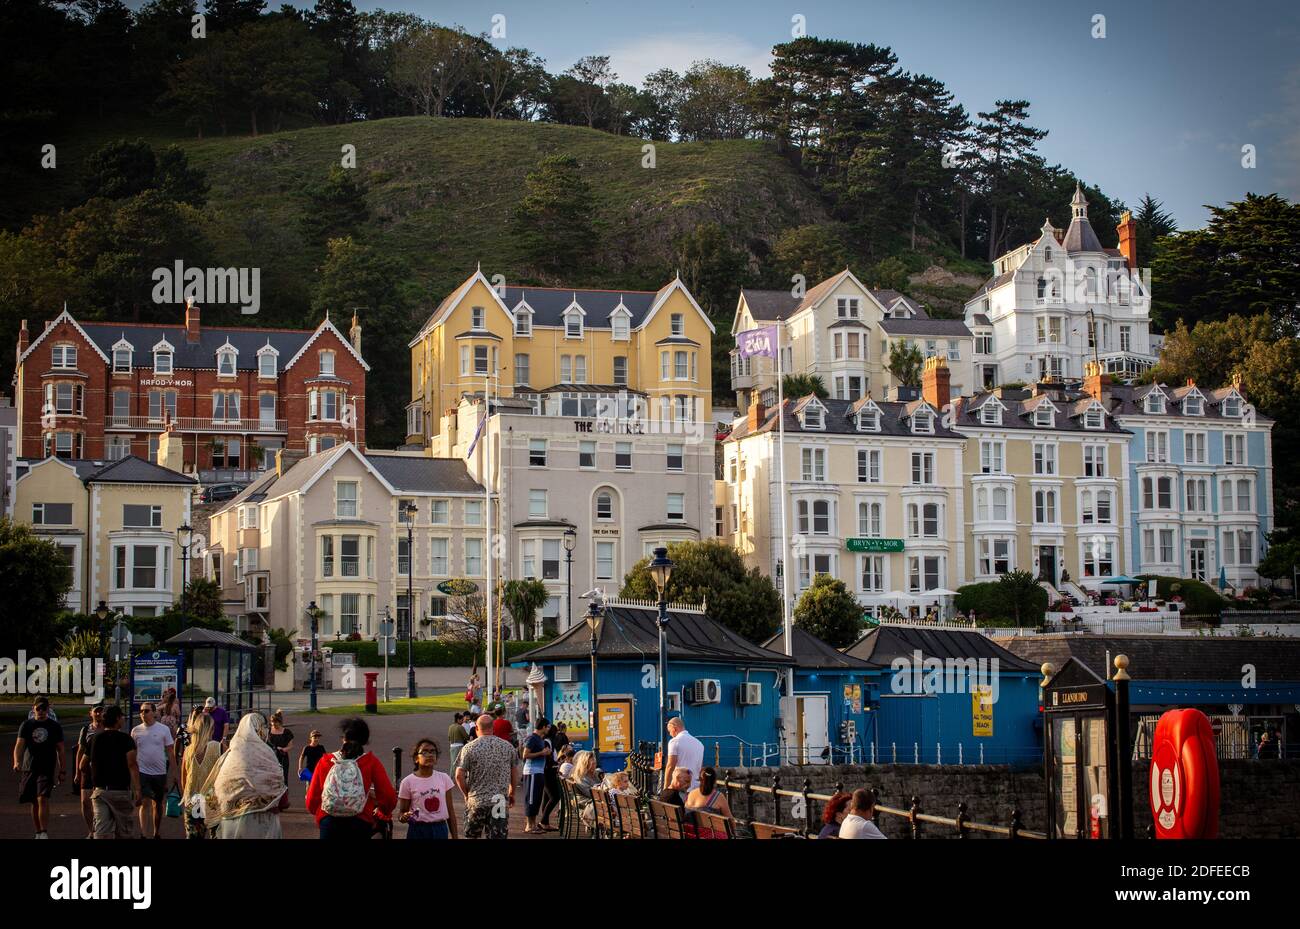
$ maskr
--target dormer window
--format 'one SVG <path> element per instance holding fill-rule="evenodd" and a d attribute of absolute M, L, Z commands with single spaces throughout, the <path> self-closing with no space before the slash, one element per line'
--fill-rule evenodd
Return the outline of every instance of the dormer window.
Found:
<path fill-rule="evenodd" d="M 471 308 L 471 328 L 476 331 L 485 329 L 485 308 L 480 306 L 475 306 Z"/>
<path fill-rule="evenodd" d="M 857 427 L 859 431 L 870 432 L 880 432 L 880 413 L 878 409 L 874 407 L 865 407 L 858 413 L 857 422 Z"/>
<path fill-rule="evenodd" d="M 164 340 L 153 347 L 153 366 L 155 375 L 171 375 L 173 371 L 173 347 Z"/>
<path fill-rule="evenodd" d="M 532 315 L 527 309 L 521 308 L 515 310 L 514 317 L 514 334 L 517 336 L 530 337 L 532 333 Z"/>
<path fill-rule="evenodd" d="M 934 416 L 932 411 L 927 407 L 919 409 L 913 416 L 911 425 L 913 434 L 934 434 Z"/>
<path fill-rule="evenodd" d="M 1233 395 L 1224 399 L 1222 406 L 1222 412 L 1224 417 L 1237 418 L 1241 417 L 1241 402 L 1239 396 Z"/>
<path fill-rule="evenodd" d="M 1042 406 L 1035 410 L 1035 414 L 1034 423 L 1036 427 L 1045 427 L 1050 428 L 1054 426 L 1054 410 L 1050 407 L 1046 406 Z"/>
<path fill-rule="evenodd" d="M 1199 393 L 1193 393 L 1185 397 L 1183 403 L 1183 414 L 1189 416 L 1199 416 L 1203 415 L 1203 399 Z"/>
<path fill-rule="evenodd" d="M 320 375 L 331 376 L 335 375 L 335 353 L 332 351 L 322 351 L 319 355 L 320 366 L 319 371 Z"/>
<path fill-rule="evenodd" d="M 980 413 L 980 421 L 982 425 L 1002 425 L 1002 407 L 998 404 L 989 402 L 982 405 Z"/>
<path fill-rule="evenodd" d="M 1165 399 L 1164 395 L 1158 392 L 1152 392 L 1146 396 L 1144 410 L 1147 414 L 1164 414 L 1165 410 Z"/>
<path fill-rule="evenodd" d="M 269 343 L 258 351 L 258 370 L 260 378 L 273 378 L 277 377 L 278 353 Z"/>
<path fill-rule="evenodd" d="M 52 354 L 52 367 L 62 369 L 75 369 L 77 365 L 77 349 L 75 345 L 64 343 L 53 345 Z"/>
<path fill-rule="evenodd" d="M 672 336 L 684 336 L 684 315 L 679 313 L 673 313 L 670 318 L 670 331 Z"/>
<path fill-rule="evenodd" d="M 565 323 L 565 338 L 579 339 L 583 337 L 583 320 L 581 311 L 575 307 L 567 310 L 564 317 Z"/>
<path fill-rule="evenodd" d="M 125 340 L 121 340 L 113 346 L 113 373 L 128 373 L 132 370 L 133 352 L 133 346 Z"/>
<path fill-rule="evenodd" d="M 821 430 L 825 428 L 823 408 L 817 404 L 811 404 L 804 409 L 802 416 L 802 424 L 805 429 L 810 429 Z"/>
<path fill-rule="evenodd" d="M 1084 415 L 1084 425 L 1086 429 L 1095 429 L 1099 430 L 1104 428 L 1104 413 L 1099 407 L 1093 406 L 1088 409 Z"/>
<path fill-rule="evenodd" d="M 627 312 L 621 309 L 614 312 L 611 322 L 613 339 L 617 341 L 626 341 L 630 339 L 630 318 Z"/>
<path fill-rule="evenodd" d="M 228 342 L 217 351 L 217 372 L 219 376 L 234 376 L 236 373 L 236 368 L 237 350 Z"/>

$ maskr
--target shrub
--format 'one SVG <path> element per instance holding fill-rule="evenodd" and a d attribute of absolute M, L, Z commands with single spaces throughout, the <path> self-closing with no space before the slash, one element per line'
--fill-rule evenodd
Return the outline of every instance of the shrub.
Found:
<path fill-rule="evenodd" d="M 979 622 L 991 626 L 1041 626 L 1048 606 L 1048 593 L 1040 587 L 1021 590 L 1001 581 L 968 584 L 959 588 L 953 605 L 957 611 L 967 614 L 973 609 Z M 1018 595 L 1023 597 L 1018 622 L 1014 597 Z"/>
<path fill-rule="evenodd" d="M 1138 578 L 1144 582 L 1154 577 L 1157 582 L 1157 598 L 1169 600 L 1176 594 L 1180 596 L 1185 604 L 1185 612 L 1192 614 L 1207 614 L 1218 615 L 1228 602 L 1208 584 L 1198 580 L 1156 575 L 1143 575 Z"/>

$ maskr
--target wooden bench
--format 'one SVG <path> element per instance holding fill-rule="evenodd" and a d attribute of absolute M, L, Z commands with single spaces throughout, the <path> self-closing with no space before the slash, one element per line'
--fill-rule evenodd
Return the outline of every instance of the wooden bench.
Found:
<path fill-rule="evenodd" d="M 692 820 L 697 838 L 720 839 L 735 839 L 735 830 L 733 820 L 726 816 L 702 810 L 697 810 L 688 813 Z"/>
<path fill-rule="evenodd" d="M 799 830 L 793 827 L 788 827 L 758 822 L 751 822 L 750 828 L 754 838 L 762 840 L 799 836 Z"/>
<path fill-rule="evenodd" d="M 608 790 L 604 787 L 596 786 L 591 789 L 592 801 L 595 809 L 596 829 L 596 837 L 603 838 L 615 838 L 617 834 Z"/>
<path fill-rule="evenodd" d="M 649 838 L 648 832 L 637 797 L 633 795 L 615 793 L 614 797 L 621 835 L 626 838 L 642 839 Z"/>
<path fill-rule="evenodd" d="M 655 839 L 675 839 L 679 840 L 688 838 L 687 824 L 681 807 L 655 799 L 650 799 L 649 804 Z"/>

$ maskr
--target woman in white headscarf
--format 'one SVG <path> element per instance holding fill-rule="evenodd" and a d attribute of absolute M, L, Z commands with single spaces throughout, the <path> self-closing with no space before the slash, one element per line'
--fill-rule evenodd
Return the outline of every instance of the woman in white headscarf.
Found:
<path fill-rule="evenodd" d="M 206 825 L 217 839 L 279 839 L 282 834 L 278 813 L 289 806 L 288 791 L 275 750 L 268 744 L 269 724 L 263 714 L 251 712 L 243 716 L 226 752 L 218 760 L 204 787 Z"/>

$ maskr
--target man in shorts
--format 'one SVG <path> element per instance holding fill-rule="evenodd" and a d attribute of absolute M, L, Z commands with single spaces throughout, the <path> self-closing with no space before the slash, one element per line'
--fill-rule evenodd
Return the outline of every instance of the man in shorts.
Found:
<path fill-rule="evenodd" d="M 461 749 L 454 778 L 466 800 L 466 838 L 508 839 L 508 808 L 513 805 L 518 775 L 516 750 L 510 743 L 493 734 L 493 717 L 485 714 L 477 719 L 477 737 Z"/>
<path fill-rule="evenodd" d="M 62 726 L 49 717 L 49 700 L 42 695 L 34 700 L 32 716 L 21 725 L 15 745 L 13 760 L 13 767 L 20 780 L 19 803 L 30 803 L 36 839 L 48 839 L 47 828 L 50 797 L 56 784 L 62 784 L 66 776 L 66 759 Z"/>
<path fill-rule="evenodd" d="M 174 739 L 168 726 L 158 721 L 156 704 L 144 702 L 141 706 L 142 723 L 132 729 L 131 736 L 135 743 L 142 799 L 139 813 L 141 834 L 156 839 L 161 838 L 160 832 L 163 819 L 170 771 L 176 770 L 176 761 Z"/>
<path fill-rule="evenodd" d="M 93 786 L 92 800 L 94 804 L 94 838 L 99 839 L 132 839 L 138 837 L 136 811 L 141 802 L 139 769 L 136 758 L 136 744 L 130 735 L 121 731 L 123 714 L 118 706 L 109 706 L 104 713 L 104 729 L 90 739 L 90 750 L 83 764 L 83 782 L 88 777 Z"/>

